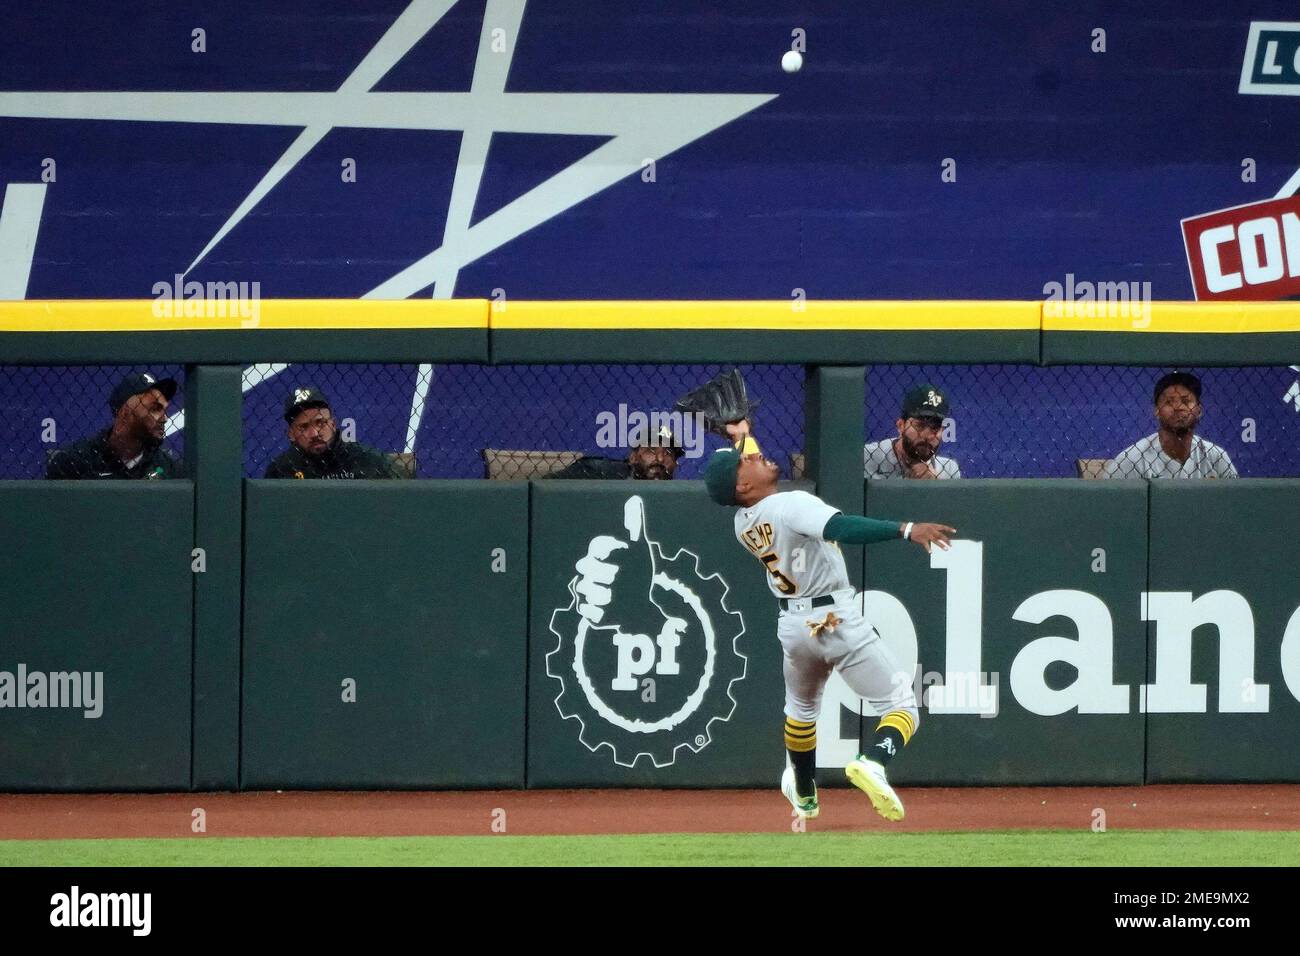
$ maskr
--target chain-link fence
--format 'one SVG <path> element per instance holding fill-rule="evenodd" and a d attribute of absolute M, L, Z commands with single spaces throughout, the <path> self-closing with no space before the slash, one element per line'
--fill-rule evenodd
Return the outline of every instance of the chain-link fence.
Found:
<path fill-rule="evenodd" d="M 355 460 L 374 477 L 374 455 L 350 453 L 342 444 L 359 443 L 387 458 L 398 476 L 429 478 L 540 478 L 568 469 L 567 475 L 621 474 L 641 425 L 668 424 L 682 446 L 673 477 L 687 479 L 700 476 L 707 454 L 724 443 L 720 437 L 702 434 L 692 420 L 654 418 L 671 412 L 676 399 L 726 368 L 720 365 L 253 365 L 244 371 L 245 475 L 309 473 L 302 452 L 320 459 L 329 445 L 348 460 L 332 464 L 336 473 L 356 472 Z M 804 442 L 804 369 L 798 365 L 740 366 L 751 395 L 762 399 L 755 416 L 755 434 L 786 477 L 802 475 Z M 330 403 L 328 415 L 315 410 L 314 388 Z M 295 411 L 293 423 L 285 420 L 286 411 Z"/>
<path fill-rule="evenodd" d="M 900 437 L 897 423 L 905 394 L 918 384 L 933 384 L 949 402 L 950 411 L 936 453 L 956 463 L 962 477 L 999 478 L 1054 477 L 1100 477 L 1108 472 L 1119 477 L 1193 476 L 1229 476 L 1229 467 L 1242 477 L 1300 477 L 1300 373 L 1294 366 L 1186 369 L 1200 381 L 1202 393 L 1186 464 L 1171 463 L 1150 440 L 1158 428 L 1153 388 L 1169 368 L 1116 366 L 1049 367 L 992 365 L 948 366 L 876 366 L 867 370 L 867 441 L 876 457 L 897 454 L 882 442 Z M 1180 426 L 1197 415 L 1191 401 L 1173 413 L 1185 416 Z M 1169 401 L 1193 397 L 1166 392 Z"/>
<path fill-rule="evenodd" d="M 184 370 L 182 366 L 0 366 L 0 479 L 169 478 L 183 476 Z M 109 408 L 113 399 L 120 403 L 120 414 Z"/>
<path fill-rule="evenodd" d="M 352 474 L 368 477 L 381 466 L 397 476 L 428 478 L 530 478 L 555 474 L 579 461 L 626 463 L 640 415 L 671 411 L 674 400 L 725 368 L 719 365 L 338 365 L 253 365 L 244 371 L 245 475 L 258 477 L 294 447 L 284 404 L 292 391 L 313 386 L 326 394 L 338 439 L 374 448 L 382 464 L 363 458 Z M 1170 466 L 1149 441 L 1158 428 L 1152 387 L 1168 369 L 1118 366 L 1083 367 L 888 365 L 867 369 L 866 441 L 892 456 L 903 395 L 918 383 L 934 384 L 950 403 L 949 422 L 933 439 L 963 477 L 1095 477 L 1110 472 L 1150 474 Z M 184 433 L 184 368 L 177 366 L 0 366 L 0 478 L 171 476 L 171 465 L 150 455 L 166 455 L 180 473 Z M 1300 370 L 1282 367 L 1189 369 L 1202 385 L 1194 441 L 1183 473 L 1275 477 L 1300 476 Z M 751 394 L 762 401 L 754 427 L 765 451 L 781 464 L 785 477 L 801 476 L 804 458 L 804 369 L 798 365 L 741 366 Z M 179 385 L 165 408 L 165 441 L 153 452 L 149 409 L 135 408 L 114 442 L 122 457 L 101 455 L 114 416 L 108 405 L 113 392 L 131 376 L 145 374 Z M 696 478 L 719 439 L 673 422 L 685 453 L 677 462 L 675 478 Z M 319 444 L 325 433 L 317 422 L 312 439 Z"/>

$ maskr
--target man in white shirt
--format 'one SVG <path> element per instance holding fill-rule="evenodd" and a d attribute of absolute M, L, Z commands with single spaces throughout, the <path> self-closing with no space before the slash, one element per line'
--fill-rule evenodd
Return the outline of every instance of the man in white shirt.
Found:
<path fill-rule="evenodd" d="M 864 446 L 864 476 L 869 479 L 909 478 L 916 479 L 953 479 L 962 477 L 956 460 L 936 454 L 942 442 L 944 422 L 950 411 L 947 396 L 936 387 L 927 383 L 916 386 L 904 396 L 900 417 L 896 422 L 899 436 L 869 443 Z"/>
<path fill-rule="evenodd" d="M 1203 412 L 1201 404 L 1202 387 L 1199 378 L 1189 373 L 1177 371 L 1161 376 L 1154 389 L 1155 416 L 1159 424 L 1158 432 L 1144 438 L 1120 452 L 1105 466 L 1103 478 L 1237 478 L 1238 474 L 1224 448 L 1194 434 Z"/>

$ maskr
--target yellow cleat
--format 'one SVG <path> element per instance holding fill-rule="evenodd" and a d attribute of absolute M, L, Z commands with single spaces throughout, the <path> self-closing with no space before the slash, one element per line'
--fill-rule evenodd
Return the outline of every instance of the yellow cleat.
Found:
<path fill-rule="evenodd" d="M 897 822 L 904 818 L 904 809 L 900 799 L 888 782 L 883 766 L 860 755 L 846 767 L 846 775 L 852 784 L 868 795 L 875 810 L 886 820 Z"/>

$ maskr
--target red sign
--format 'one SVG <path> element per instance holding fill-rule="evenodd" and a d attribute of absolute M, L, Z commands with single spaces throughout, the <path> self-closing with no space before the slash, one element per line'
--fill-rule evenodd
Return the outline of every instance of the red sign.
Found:
<path fill-rule="evenodd" d="M 1292 196 L 1229 208 L 1182 220 L 1182 230 L 1196 298 L 1200 300 L 1280 300 L 1300 295 L 1300 197 Z"/>

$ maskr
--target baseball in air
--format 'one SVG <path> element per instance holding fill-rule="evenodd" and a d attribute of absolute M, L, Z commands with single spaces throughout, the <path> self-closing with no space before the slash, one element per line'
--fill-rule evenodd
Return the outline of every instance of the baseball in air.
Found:
<path fill-rule="evenodd" d="M 782 69 L 787 73 L 794 73 L 799 71 L 803 64 L 803 58 L 801 53 L 793 49 L 787 51 L 783 56 L 781 60 Z"/>

